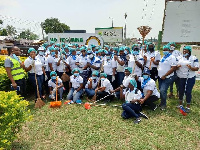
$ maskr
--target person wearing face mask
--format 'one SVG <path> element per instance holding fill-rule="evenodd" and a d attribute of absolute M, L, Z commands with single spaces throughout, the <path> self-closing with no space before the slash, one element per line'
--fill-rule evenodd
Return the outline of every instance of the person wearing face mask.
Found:
<path fill-rule="evenodd" d="M 89 62 L 89 58 L 87 56 L 87 48 L 84 46 L 83 45 L 80 49 L 81 53 L 77 59 L 76 61 L 76 65 L 78 66 L 80 71 L 80 75 L 83 79 L 83 86 L 84 84 L 84 87 L 87 82 L 88 75 L 87 64 Z"/>
<path fill-rule="evenodd" d="M 65 51 L 61 51 L 60 56 L 61 57 L 56 58 L 57 68 L 57 73 L 60 78 L 61 78 L 62 74 L 63 76 L 64 71 L 66 71 L 67 60 L 66 56 L 66 52 Z"/>
<path fill-rule="evenodd" d="M 95 48 L 96 46 L 92 44 L 91 45 L 91 49 L 94 54 L 95 54 L 95 50 L 96 52 Z"/>
<path fill-rule="evenodd" d="M 177 93 L 176 97 L 178 98 L 179 96 L 178 97 L 179 93 L 178 95 L 179 89 L 179 79 L 177 75 L 176 70 L 174 72 L 173 81 L 170 85 L 170 94 L 168 96 L 169 98 L 174 97 L 173 92 L 173 84 L 175 83 L 176 87 L 177 91 L 176 89 Z M 175 50 L 176 46 L 175 42 L 171 42 L 167 44 L 170 46 L 170 53 L 176 58 L 176 62 L 178 62 L 179 58 L 181 58 L 181 54 L 182 55 L 179 50 Z"/>
<path fill-rule="evenodd" d="M 147 49 L 147 53 L 144 54 L 144 66 L 148 68 L 149 68 L 149 69 L 151 73 L 151 78 L 155 81 L 157 80 L 158 76 L 158 72 L 157 68 L 159 64 L 161 57 L 159 51 L 155 51 L 154 49 L 155 47 L 153 43 L 148 43 Z"/>
<path fill-rule="evenodd" d="M 81 53 L 80 48 L 76 48 L 76 54 L 77 56 L 81 55 Z"/>
<path fill-rule="evenodd" d="M 177 64 L 177 75 L 179 78 L 179 107 L 183 105 L 183 99 L 184 93 L 186 96 L 186 101 L 187 103 L 186 108 L 186 112 L 189 113 L 190 111 L 190 105 L 192 97 L 192 90 L 195 83 L 195 77 L 196 79 L 195 71 L 198 71 L 199 69 L 199 62 L 196 56 L 191 55 L 192 50 L 191 46 L 185 46 L 183 49 L 183 57 L 179 59 L 179 60 Z"/>
<path fill-rule="evenodd" d="M 78 68 L 74 68 L 72 71 L 72 74 L 74 75 L 70 76 L 70 81 L 69 86 L 70 90 L 67 96 L 68 101 L 69 100 L 72 100 L 71 104 L 72 103 L 73 103 L 80 99 L 80 98 L 83 93 L 83 79 L 80 75 L 80 70 Z"/>
<path fill-rule="evenodd" d="M 128 67 L 132 67 L 133 69 L 133 74 L 137 75 L 139 77 L 143 76 L 142 75 L 142 71 L 144 63 L 144 60 L 141 54 L 140 55 L 139 47 L 135 46 L 134 47 L 132 51 L 132 55 L 131 53 L 130 58 L 128 62 Z M 138 82 L 138 86 L 137 84 L 138 89 L 142 90 L 141 89 L 141 83 Z"/>
<path fill-rule="evenodd" d="M 69 66 L 71 71 L 72 70 L 79 67 L 76 65 L 78 55 L 77 57 L 76 53 L 76 49 L 75 48 L 71 48 L 70 51 L 71 55 L 67 58 L 67 63 Z"/>
<path fill-rule="evenodd" d="M 129 81 L 133 78 L 130 76 L 132 72 L 132 68 L 130 67 L 126 67 L 125 70 L 125 76 L 123 80 L 121 85 L 117 88 L 114 90 L 110 92 L 113 93 L 115 92 L 118 99 L 124 100 L 125 96 L 126 87 L 127 89 L 128 87 Z"/>
<path fill-rule="evenodd" d="M 41 98 L 43 99 L 42 94 L 42 87 L 44 79 L 43 80 L 45 72 L 44 67 L 44 63 L 43 65 L 41 61 L 39 60 L 41 59 L 36 58 L 36 55 L 37 51 L 33 48 L 29 48 L 28 53 L 29 53 L 29 57 L 26 59 L 24 63 L 25 67 L 25 71 L 28 72 L 28 78 L 30 82 L 33 86 L 35 90 L 36 99 L 38 98 L 37 93 L 37 88 L 36 84 L 35 75 L 36 73 L 36 75 L 38 86 L 40 97 Z"/>
<path fill-rule="evenodd" d="M 170 52 L 169 53 L 170 49 L 169 45 L 165 45 L 164 47 L 163 45 L 163 53 L 164 55 L 159 63 L 158 75 L 159 77 L 158 82 L 159 80 L 159 86 L 161 101 L 160 106 L 161 110 L 164 110 L 166 107 L 167 91 L 170 85 L 173 81 L 174 72 L 176 68 L 176 64 L 177 64 L 176 59 Z"/>
<path fill-rule="evenodd" d="M 93 52 L 90 50 L 86 53 L 88 53 L 89 63 L 88 61 L 87 65 L 88 68 L 91 72 L 95 70 L 99 71 L 101 64 L 101 62 L 99 58 L 95 56 Z M 89 77 L 91 74 L 92 73 L 89 73 Z"/>
<path fill-rule="evenodd" d="M 154 80 L 150 78 L 150 70 L 148 68 L 144 68 L 142 77 L 137 77 L 136 75 L 136 81 L 138 80 L 141 84 L 142 93 L 142 97 L 139 102 L 143 106 L 147 105 L 151 110 L 155 111 L 157 107 L 155 103 L 154 102 L 158 101 L 159 97 L 160 99 L 160 94 L 157 89 L 156 84 Z"/>
<path fill-rule="evenodd" d="M 50 93 L 49 97 L 51 97 L 49 98 L 55 100 L 56 98 L 55 99 L 56 95 L 56 88 L 57 88 L 60 98 L 60 100 L 63 100 L 62 96 L 63 94 L 63 85 L 62 80 L 58 77 L 56 72 L 54 71 L 53 70 L 50 74 L 51 79 L 48 81 L 48 84 Z M 56 85 L 56 81 L 57 79 L 57 84 L 59 85 Z"/>
<path fill-rule="evenodd" d="M 54 71 L 58 70 L 57 69 L 56 56 L 55 48 L 54 47 L 50 47 L 49 49 L 50 53 L 50 56 L 49 54 L 47 59 L 48 65 L 48 70 L 49 72 Z"/>
<path fill-rule="evenodd" d="M 103 60 L 102 65 L 103 63 L 103 72 L 107 74 L 107 79 L 112 83 L 113 83 L 115 79 L 115 75 L 116 65 L 115 61 L 111 59 L 111 53 L 105 50 L 105 54 L 106 54 L 104 59 Z"/>
<path fill-rule="evenodd" d="M 9 57 L 5 59 L 5 60 L 4 64 L 7 75 L 11 82 L 11 86 L 16 90 L 17 90 L 17 94 L 19 94 L 23 96 L 24 97 L 26 92 L 26 88 L 25 75 L 24 71 L 25 67 L 18 56 L 22 55 L 20 50 L 17 46 L 13 46 L 15 47 L 12 47 L 12 51 Z M 21 89 L 18 89 L 19 88 Z"/>
<path fill-rule="evenodd" d="M 89 78 L 86 85 L 85 86 L 85 92 L 88 98 L 91 99 L 95 94 L 95 89 L 96 89 L 99 82 L 99 77 L 98 79 L 99 72 L 97 71 L 93 71 L 92 73 L 92 77 Z"/>
<path fill-rule="evenodd" d="M 115 55 L 114 54 L 114 59 L 117 63 L 116 72 L 117 70 L 117 80 L 118 78 L 117 83 L 117 87 L 121 85 L 125 75 L 124 72 L 125 66 L 127 63 L 126 55 L 124 55 L 124 49 L 125 48 L 121 47 L 119 49 L 119 56 Z"/>
<path fill-rule="evenodd" d="M 101 73 L 100 76 L 100 81 L 101 79 L 100 83 L 101 83 L 99 88 L 98 86 L 95 90 L 96 95 L 97 95 L 96 99 L 98 100 L 105 97 L 106 96 L 107 96 L 109 97 L 107 97 L 103 100 L 106 102 L 108 102 L 114 98 L 115 97 L 111 95 L 110 95 L 113 88 L 110 82 L 107 78 L 107 75 L 105 73 Z M 109 96 L 107 95 L 109 95 L 111 96 Z"/>
<path fill-rule="evenodd" d="M 128 119 L 134 117 L 137 119 L 134 122 L 134 124 L 137 124 L 141 122 L 141 118 L 139 117 L 142 117 L 146 119 L 148 119 L 148 117 L 140 111 L 142 111 L 142 108 L 140 102 L 141 97 L 142 99 L 142 94 L 140 90 L 138 89 L 137 88 L 137 81 L 136 83 L 135 79 L 131 79 L 128 84 L 128 89 L 126 90 L 125 97 L 125 102 L 127 103 L 122 104 L 122 107 L 123 111 L 121 115 L 123 119 Z"/>

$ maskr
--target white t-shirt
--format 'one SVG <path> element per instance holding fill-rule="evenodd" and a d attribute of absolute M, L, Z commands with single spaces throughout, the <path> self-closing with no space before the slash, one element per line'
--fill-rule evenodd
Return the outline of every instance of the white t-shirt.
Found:
<path fill-rule="evenodd" d="M 75 61 L 72 56 L 69 56 L 67 59 L 67 64 L 69 64 L 69 66 L 70 66 L 72 70 L 76 68 L 77 68 L 79 67 L 75 64 L 77 60 L 77 58 L 78 57 L 77 55 Z"/>
<path fill-rule="evenodd" d="M 36 59 L 40 59 L 41 63 L 42 61 L 43 67 L 45 64 L 45 57 L 38 54 L 36 57 Z"/>
<path fill-rule="evenodd" d="M 132 67 L 130 68 L 134 69 L 133 72 L 135 74 L 139 77 L 142 76 L 142 69 L 140 68 L 136 65 L 135 65 L 134 54 L 133 56 L 131 53 L 130 58 L 128 62 L 128 67 Z M 142 56 L 140 55 L 136 55 L 136 60 L 143 65 L 144 64 L 144 60 Z M 135 70 L 133 67 L 135 66 Z"/>
<path fill-rule="evenodd" d="M 48 86 L 54 88 L 56 87 L 56 80 L 54 83 L 51 78 L 48 82 Z M 62 83 L 62 81 L 59 77 L 58 79 L 58 85 L 59 87 Z"/>
<path fill-rule="evenodd" d="M 76 62 L 79 63 L 79 69 L 82 74 L 83 69 L 82 68 L 86 66 L 89 61 L 89 58 L 87 56 L 83 57 L 82 55 L 79 55 L 77 58 Z"/>
<path fill-rule="evenodd" d="M 105 93 L 106 92 L 110 93 L 110 90 L 113 90 L 113 88 L 109 80 L 107 78 L 103 81 L 101 81 L 101 87 L 106 87 L 105 89 Z"/>
<path fill-rule="evenodd" d="M 101 62 L 99 58 L 98 57 L 94 57 L 94 59 L 92 61 L 89 57 L 88 60 L 89 58 L 89 64 L 90 62 L 93 66 L 100 67 L 101 66 Z M 91 68 L 91 71 L 94 71 L 96 69 Z M 99 67 L 99 69 L 100 69 L 100 68 Z"/>
<path fill-rule="evenodd" d="M 140 90 L 138 90 L 136 88 L 132 91 L 128 90 L 125 94 L 125 99 L 126 103 L 130 103 L 130 101 L 134 100 L 138 99 L 137 100 L 142 98 L 142 94 Z M 135 90 L 137 90 L 137 91 L 136 93 Z"/>
<path fill-rule="evenodd" d="M 60 63 L 59 67 L 58 65 L 57 67 L 57 71 L 60 72 L 64 72 L 66 66 L 64 62 L 67 62 L 66 58 L 65 60 L 61 60 Z M 60 59 L 61 58 L 57 58 L 55 59 L 56 63 L 57 64 Z"/>
<path fill-rule="evenodd" d="M 197 58 L 195 58 L 197 57 L 192 55 L 188 58 L 190 59 L 188 61 L 187 58 L 183 57 L 180 58 L 177 64 L 177 65 L 181 65 L 181 66 L 177 71 L 176 69 L 177 75 L 179 78 L 191 78 L 195 76 L 195 71 L 190 70 L 187 66 L 188 64 L 192 66 L 190 67 L 198 67 L 199 69 L 199 62 Z"/>
<path fill-rule="evenodd" d="M 158 71 L 158 75 L 160 78 L 166 74 L 171 68 L 172 66 L 176 66 L 177 62 L 176 63 L 176 58 L 172 55 L 170 55 L 170 56 L 166 58 L 164 62 L 162 62 L 161 63 L 162 59 L 161 60 L 159 63 Z M 166 77 L 167 78 L 168 78 L 174 75 L 174 72 L 171 73 L 171 74 Z"/>
<path fill-rule="evenodd" d="M 79 88 L 81 83 L 83 83 L 83 79 L 80 75 L 76 77 L 73 75 L 71 76 L 70 77 L 70 81 L 72 84 L 72 88 L 76 88 L 75 89 Z"/>
<path fill-rule="evenodd" d="M 103 61 L 104 74 L 105 73 L 108 75 L 113 75 L 113 68 L 116 68 L 116 64 L 115 61 L 111 60 L 112 59 L 108 60 L 105 58 Z"/>
<path fill-rule="evenodd" d="M 182 55 L 180 51 L 178 50 L 173 50 L 172 54 L 175 58 L 181 56 Z"/>
<path fill-rule="evenodd" d="M 160 94 L 157 89 L 155 81 L 152 79 L 150 79 L 144 87 L 143 90 L 144 96 L 148 93 L 146 92 L 150 90 L 153 91 L 152 95 L 154 95 L 158 97 L 159 98 L 160 98 Z M 140 83 L 141 81 L 141 87 L 144 80 L 144 78 L 143 77 L 139 77 L 138 80 Z"/>
<path fill-rule="evenodd" d="M 94 83 L 94 80 L 92 78 L 88 78 L 91 79 L 92 79 L 92 89 L 96 89 L 97 85 L 99 81 L 98 77 Z M 85 84 L 85 88 L 88 88 L 88 86 L 90 83 L 90 81 L 88 80 L 86 86 Z"/>
<path fill-rule="evenodd" d="M 58 70 L 57 69 L 57 67 L 56 58 L 51 55 L 49 55 L 47 59 L 48 59 L 47 62 L 48 60 L 48 64 L 52 64 L 53 70 L 54 71 Z M 52 71 L 50 69 L 50 66 L 48 71 Z"/>
<path fill-rule="evenodd" d="M 33 66 L 32 69 L 29 71 L 27 72 L 31 73 L 35 73 L 36 72 L 37 75 L 42 75 L 43 73 L 42 69 L 43 65 L 41 61 L 39 61 L 41 60 L 36 58 L 34 61 L 35 61 L 35 71 L 34 68 Z M 29 57 L 25 60 L 24 64 L 27 69 L 31 64 L 32 66 L 33 59 L 30 57 Z"/>
<path fill-rule="evenodd" d="M 155 57 L 155 61 L 162 59 L 161 58 L 160 52 L 159 51 L 155 51 L 151 53 L 152 52 L 148 51 L 144 54 L 147 58 L 147 61 L 145 67 L 149 68 L 150 64 L 150 62 L 151 58 Z M 154 66 L 155 67 L 157 68 L 157 64 L 156 66 L 152 61 L 151 66 L 151 70 Z"/>
<path fill-rule="evenodd" d="M 120 61 L 124 61 L 125 63 L 123 66 L 120 65 L 116 59 L 117 66 L 117 70 L 116 68 L 117 72 L 124 72 L 125 70 L 125 66 L 126 62 L 127 61 L 125 56 L 118 56 L 118 58 Z"/>
<path fill-rule="evenodd" d="M 123 86 L 127 88 L 129 84 L 131 79 L 133 79 L 129 76 L 125 76 L 122 82 Z"/>

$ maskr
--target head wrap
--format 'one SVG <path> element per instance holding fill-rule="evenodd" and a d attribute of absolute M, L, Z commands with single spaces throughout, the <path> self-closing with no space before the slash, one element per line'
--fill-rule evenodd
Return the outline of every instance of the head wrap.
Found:
<path fill-rule="evenodd" d="M 135 79 L 131 79 L 130 81 L 130 85 L 131 83 L 136 89 L 137 87 L 137 83 Z"/>
<path fill-rule="evenodd" d="M 126 67 L 125 70 L 128 70 L 131 74 L 132 72 L 132 68 L 130 67 Z"/>
<path fill-rule="evenodd" d="M 53 75 L 57 76 L 57 73 L 54 71 L 53 70 L 50 74 L 50 77 Z"/>
<path fill-rule="evenodd" d="M 28 53 L 33 52 L 31 51 L 35 51 L 37 54 L 37 52 L 32 46 L 30 49 L 29 47 Z"/>
<path fill-rule="evenodd" d="M 100 77 L 105 76 L 103 77 L 107 78 L 107 74 L 106 73 L 102 73 L 101 72 Z"/>
<path fill-rule="evenodd" d="M 189 50 L 191 53 L 192 49 L 191 46 L 186 46 L 182 49 L 185 50 Z"/>
<path fill-rule="evenodd" d="M 80 72 L 79 68 L 75 68 L 72 70 L 72 74 L 74 74 L 75 71 L 78 71 L 80 74 Z"/>
<path fill-rule="evenodd" d="M 163 51 L 165 48 L 170 50 L 170 45 L 164 45 L 163 47 Z"/>
<path fill-rule="evenodd" d="M 95 71 L 92 72 L 92 75 L 94 75 L 98 76 L 99 72 L 95 70 Z"/>

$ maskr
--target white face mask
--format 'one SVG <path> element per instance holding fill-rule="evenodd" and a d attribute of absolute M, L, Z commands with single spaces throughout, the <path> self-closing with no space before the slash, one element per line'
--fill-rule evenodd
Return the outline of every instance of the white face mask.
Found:
<path fill-rule="evenodd" d="M 89 58 L 93 58 L 93 56 L 95 55 L 91 54 L 90 53 Z"/>

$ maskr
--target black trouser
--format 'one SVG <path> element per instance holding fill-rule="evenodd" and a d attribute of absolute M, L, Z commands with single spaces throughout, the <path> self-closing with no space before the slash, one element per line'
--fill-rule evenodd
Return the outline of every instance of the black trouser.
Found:
<path fill-rule="evenodd" d="M 65 81 L 67 82 L 63 82 L 64 88 L 65 88 L 64 92 L 67 94 L 69 91 L 69 81 Z M 60 78 L 61 78 L 64 72 L 57 72 L 57 73 L 59 77 Z M 66 74 L 70 76 L 67 72 Z"/>
<path fill-rule="evenodd" d="M 157 96 L 153 95 L 149 97 L 143 104 L 144 105 L 146 105 L 150 107 L 150 109 L 152 109 L 153 110 L 156 106 L 157 105 L 153 103 L 159 99 Z"/>
<path fill-rule="evenodd" d="M 112 75 L 107 75 L 107 79 L 111 82 L 109 83 L 112 83 Z"/>
<path fill-rule="evenodd" d="M 109 101 L 113 99 L 113 95 L 111 95 L 107 92 L 103 91 L 102 92 L 98 92 L 96 93 L 97 97 L 96 100 L 100 100 L 100 99 L 106 97 L 104 96 L 110 95 L 104 99 L 101 100 L 107 101 Z"/>
<path fill-rule="evenodd" d="M 45 76 L 44 78 L 44 82 L 43 83 L 46 94 L 49 95 L 50 93 L 48 85 L 48 81 L 50 80 L 50 72 L 48 71 L 46 71 L 46 76 L 47 74 L 48 79 L 49 80 L 45 81 Z M 44 95 L 44 91 L 43 89 L 42 95 Z"/>
<path fill-rule="evenodd" d="M 150 69 L 150 78 L 154 80 L 155 82 L 158 78 L 158 71 L 156 67 L 153 67 L 151 71 Z"/>
<path fill-rule="evenodd" d="M 24 77 L 23 79 L 17 80 L 14 82 L 18 85 L 16 86 L 20 86 L 20 91 L 17 91 L 18 96 L 19 94 L 24 97 L 25 97 L 26 89 L 26 82 Z"/>

